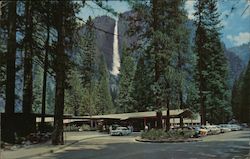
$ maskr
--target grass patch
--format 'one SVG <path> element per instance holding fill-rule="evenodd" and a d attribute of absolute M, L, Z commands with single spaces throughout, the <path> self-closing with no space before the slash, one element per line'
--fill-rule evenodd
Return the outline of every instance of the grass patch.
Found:
<path fill-rule="evenodd" d="M 171 130 L 167 132 L 164 131 L 166 130 L 158 129 L 160 130 L 152 129 L 147 132 L 143 132 L 141 135 L 142 140 L 143 139 L 156 140 L 173 139 L 185 139 L 190 138 L 196 133 L 192 130 Z"/>

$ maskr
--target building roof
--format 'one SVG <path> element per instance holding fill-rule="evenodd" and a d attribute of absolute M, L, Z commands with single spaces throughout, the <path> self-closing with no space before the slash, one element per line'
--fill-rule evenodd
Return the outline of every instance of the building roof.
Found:
<path fill-rule="evenodd" d="M 137 112 L 129 113 L 111 114 L 103 115 L 85 116 L 64 116 L 64 123 L 69 123 L 77 121 L 87 121 L 90 119 L 99 120 L 103 119 L 118 120 L 136 119 L 151 118 L 156 118 L 156 111 L 149 111 L 147 112 Z M 174 119 L 177 121 L 180 116 L 183 116 L 184 120 L 187 120 L 187 118 L 191 119 L 194 115 L 194 113 L 188 109 L 177 109 L 173 110 L 170 110 L 170 118 L 176 118 L 178 119 Z M 52 122 L 54 121 L 54 117 L 46 117 L 45 120 L 45 122 Z M 167 111 L 165 110 L 166 111 L 162 111 L 162 117 L 165 118 L 166 118 Z M 41 122 L 41 117 L 37 117 L 36 120 L 36 122 Z M 172 123 L 172 120 L 171 121 Z"/>
<path fill-rule="evenodd" d="M 111 119 L 124 120 L 136 118 L 152 118 L 156 117 L 156 111 L 149 111 L 147 112 L 142 112 L 126 113 L 114 114 L 100 115 L 88 116 L 84 116 L 81 118 L 102 119 Z M 191 118 L 193 114 L 193 112 L 188 109 L 178 109 L 174 110 L 170 110 L 170 118 L 178 117 L 182 116 L 186 118 Z M 166 111 L 162 111 L 162 114 L 163 118 L 166 117 L 167 111 L 165 110 Z"/>

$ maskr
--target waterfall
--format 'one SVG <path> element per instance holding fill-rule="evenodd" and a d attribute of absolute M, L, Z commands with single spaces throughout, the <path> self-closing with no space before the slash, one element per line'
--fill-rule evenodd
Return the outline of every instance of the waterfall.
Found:
<path fill-rule="evenodd" d="M 113 64 L 111 73 L 116 76 L 119 74 L 120 70 L 119 71 L 120 67 L 120 57 L 119 53 L 118 40 L 118 20 L 116 20 L 114 30 L 114 34 L 113 49 Z"/>

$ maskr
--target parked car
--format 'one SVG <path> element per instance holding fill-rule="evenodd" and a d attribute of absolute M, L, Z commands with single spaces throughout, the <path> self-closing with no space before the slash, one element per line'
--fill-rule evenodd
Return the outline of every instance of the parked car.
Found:
<path fill-rule="evenodd" d="M 235 131 L 242 130 L 242 127 L 236 124 L 229 124 L 232 131 Z"/>
<path fill-rule="evenodd" d="M 190 126 L 185 126 L 181 127 L 180 126 L 176 127 L 173 127 L 172 130 L 194 130 L 194 128 Z"/>
<path fill-rule="evenodd" d="M 222 131 L 215 125 L 208 125 L 203 127 L 208 130 L 208 135 L 213 135 L 218 134 Z"/>
<path fill-rule="evenodd" d="M 208 130 L 204 128 L 199 127 L 195 127 L 194 129 L 195 131 L 195 135 L 193 136 L 198 137 L 206 136 L 208 132 Z"/>
<path fill-rule="evenodd" d="M 243 128 L 247 128 L 248 126 L 248 124 L 246 123 L 242 123 L 241 126 Z"/>
<path fill-rule="evenodd" d="M 110 135 L 115 136 L 113 135 L 118 135 L 122 136 L 125 135 L 129 135 L 131 132 L 131 130 L 126 127 L 118 127 L 115 129 L 110 131 Z"/>
<path fill-rule="evenodd" d="M 218 126 L 220 129 L 222 134 L 223 133 L 230 132 L 231 130 L 230 126 L 227 124 L 221 124 Z"/>

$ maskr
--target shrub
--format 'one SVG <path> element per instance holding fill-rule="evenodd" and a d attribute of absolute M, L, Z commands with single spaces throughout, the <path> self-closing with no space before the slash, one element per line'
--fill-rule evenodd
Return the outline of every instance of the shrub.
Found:
<path fill-rule="evenodd" d="M 89 125 L 83 124 L 80 128 L 79 130 L 84 131 L 90 131 L 91 129 Z"/>
<path fill-rule="evenodd" d="M 155 129 L 151 129 L 151 130 L 147 132 L 143 132 L 141 135 L 142 138 L 145 139 L 154 140 L 171 139 L 178 139 L 189 138 L 193 136 L 195 132 L 192 130 L 171 130 L 167 132 L 164 131 L 166 130 L 161 129 L 157 130 Z"/>
<path fill-rule="evenodd" d="M 79 131 L 79 127 L 75 125 L 71 125 L 64 127 L 64 131 Z"/>

